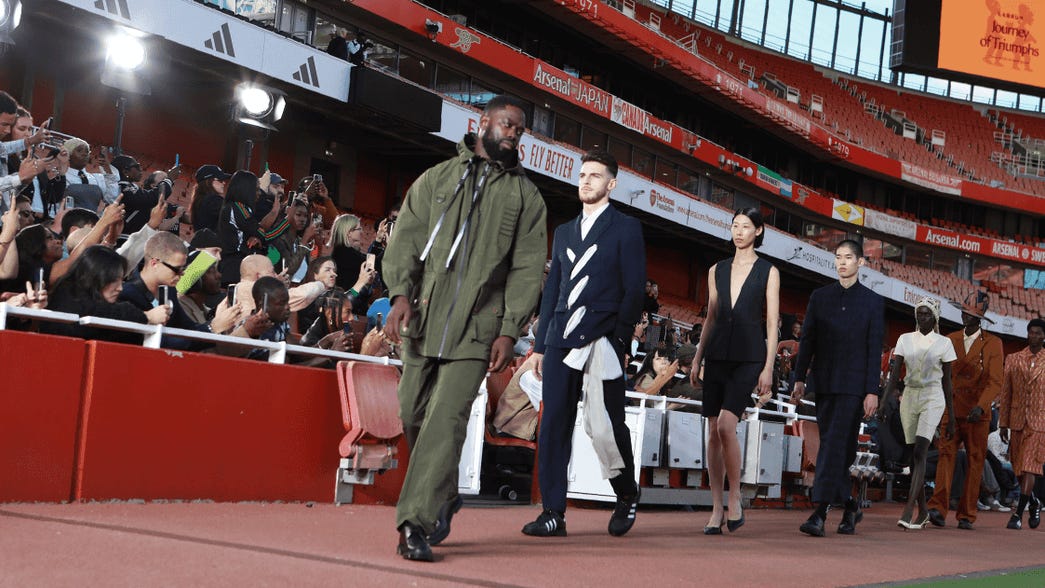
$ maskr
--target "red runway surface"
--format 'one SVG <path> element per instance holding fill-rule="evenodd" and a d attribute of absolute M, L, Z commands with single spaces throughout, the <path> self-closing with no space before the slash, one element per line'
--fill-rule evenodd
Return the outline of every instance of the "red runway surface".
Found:
<path fill-rule="evenodd" d="M 796 529 L 810 511 L 750 510 L 744 527 L 732 535 L 706 537 L 700 533 L 709 513 L 641 509 L 635 528 L 624 538 L 611 538 L 606 532 L 609 510 L 573 508 L 567 514 L 569 537 L 540 540 L 520 535 L 521 526 L 539 513 L 538 507 L 468 504 L 454 520 L 452 536 L 435 550 L 439 560 L 433 564 L 406 562 L 395 555 L 394 511 L 389 507 L 282 504 L 99 503 L 95 504 L 15 504 L 0 506 L 0 586 L 140 586 L 144 585 L 373 586 L 503 585 L 508 586 L 664 586 L 669 585 L 748 586 L 837 586 L 899 581 L 1045 564 L 1045 550 L 1041 550 L 1043 529 L 1006 530 L 1007 513 L 983 513 L 972 532 L 949 528 L 905 532 L 895 527 L 900 505 L 876 505 L 868 510 L 856 536 L 837 536 L 833 532 L 841 513 L 832 511 L 827 538 L 804 537 Z"/>

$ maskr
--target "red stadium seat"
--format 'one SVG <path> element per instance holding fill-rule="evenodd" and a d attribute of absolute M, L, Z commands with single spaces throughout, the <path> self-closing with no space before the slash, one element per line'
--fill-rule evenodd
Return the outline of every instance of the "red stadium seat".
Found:
<path fill-rule="evenodd" d="M 397 394 L 399 371 L 393 366 L 351 361 L 338 363 L 337 368 L 343 422 L 346 433 L 339 445 L 340 455 L 351 461 L 351 470 L 384 470 L 394 466 L 397 449 L 396 444 L 403 431 Z"/>

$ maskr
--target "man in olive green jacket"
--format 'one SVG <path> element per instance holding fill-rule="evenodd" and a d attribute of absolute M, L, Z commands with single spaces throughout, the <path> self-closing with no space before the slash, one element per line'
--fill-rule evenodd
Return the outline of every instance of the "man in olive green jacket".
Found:
<path fill-rule="evenodd" d="M 403 374 L 398 391 L 401 416 L 411 455 L 397 508 L 398 553 L 409 560 L 433 561 L 430 544 L 439 544 L 449 533 L 450 518 L 463 504 L 457 491 L 458 469 L 471 407 L 485 373 L 503 370 L 513 356 L 512 346 L 536 306 L 547 251 L 546 210 L 540 192 L 524 173 L 518 160 L 518 142 L 525 129 L 525 114 L 520 103 L 508 97 L 491 99 L 480 119 L 478 135 L 467 135 L 458 146 L 458 156 L 429 169 L 409 188 L 383 261 L 383 274 L 392 304 L 384 331 L 394 343 L 402 343 Z"/>

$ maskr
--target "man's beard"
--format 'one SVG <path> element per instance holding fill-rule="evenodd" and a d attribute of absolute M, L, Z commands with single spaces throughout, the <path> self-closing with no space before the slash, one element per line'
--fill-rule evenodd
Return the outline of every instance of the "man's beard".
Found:
<path fill-rule="evenodd" d="M 499 140 L 492 137 L 492 133 L 487 132 L 482 135 L 481 140 L 484 148 L 490 159 L 506 164 L 511 163 L 515 149 L 502 147 L 501 142 L 503 138 Z"/>

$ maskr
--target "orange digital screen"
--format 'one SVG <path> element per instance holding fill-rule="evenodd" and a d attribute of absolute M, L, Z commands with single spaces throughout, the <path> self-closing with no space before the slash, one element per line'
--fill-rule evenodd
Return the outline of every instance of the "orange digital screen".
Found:
<path fill-rule="evenodd" d="M 1041 46 L 1045 38 L 1045 3 L 1040 0 L 943 0 L 940 25 L 940 43 L 937 68 L 1008 81 L 1026 86 L 1045 87 L 1045 49 Z"/>

